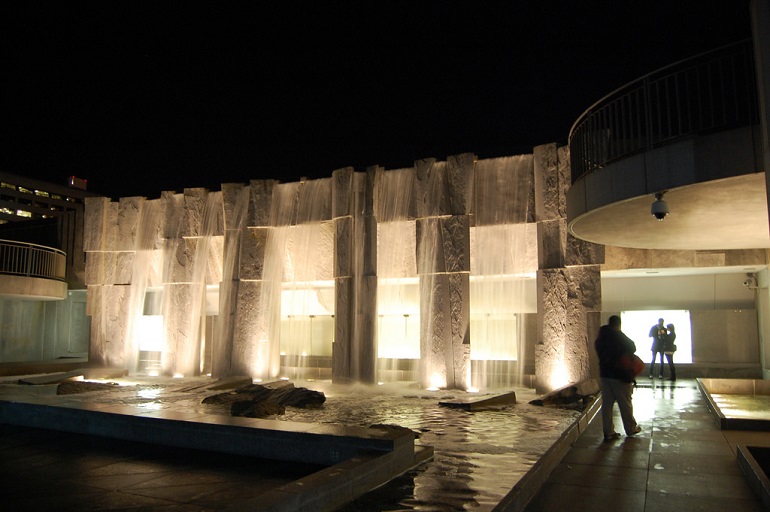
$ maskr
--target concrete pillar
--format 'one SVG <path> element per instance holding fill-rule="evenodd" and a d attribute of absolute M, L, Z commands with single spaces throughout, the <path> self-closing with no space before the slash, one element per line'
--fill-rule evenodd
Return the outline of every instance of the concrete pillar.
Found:
<path fill-rule="evenodd" d="M 332 358 L 332 377 L 335 382 L 359 381 L 373 384 L 376 380 L 376 361 L 377 357 L 376 336 L 377 303 L 376 252 L 376 223 L 373 213 L 373 190 L 376 168 L 371 168 L 365 173 L 355 173 L 351 167 L 333 171 L 332 188 L 332 216 L 335 233 L 334 262 L 335 298 L 335 336 Z"/>
<path fill-rule="evenodd" d="M 470 210 L 475 156 L 469 153 L 449 158 L 445 164 L 430 159 L 416 162 L 417 216 L 416 230 L 417 242 L 417 265 L 420 282 L 421 347 L 420 378 L 422 387 L 444 387 L 452 389 L 467 389 L 470 383 Z"/>
<path fill-rule="evenodd" d="M 569 147 L 557 148 L 555 143 L 534 148 L 535 175 L 535 203 L 538 234 L 538 326 L 539 338 L 535 350 L 536 389 L 540 392 L 546 392 L 588 378 L 592 375 L 593 342 L 600 322 L 601 300 L 601 279 L 599 263 L 603 262 L 604 254 L 603 247 L 576 239 L 567 233 L 566 216 L 566 193 L 570 185 Z"/>
<path fill-rule="evenodd" d="M 226 218 L 225 244 L 227 248 L 226 258 L 231 257 L 229 250 L 238 250 L 238 260 L 232 286 L 226 294 L 220 288 L 220 320 L 224 309 L 233 316 L 232 342 L 227 346 L 229 333 L 223 332 L 223 350 L 220 371 L 225 371 L 225 360 L 229 366 L 228 375 L 248 375 L 254 378 L 272 378 L 278 375 L 280 368 L 280 354 L 278 340 L 271 340 L 271 321 L 277 313 L 269 309 L 270 304 L 280 304 L 280 283 L 276 284 L 269 281 L 270 277 L 264 274 L 265 259 L 271 221 L 271 211 L 276 180 L 252 180 L 249 187 L 249 198 L 246 218 L 247 229 L 243 230 Z M 278 292 L 278 302 L 271 302 L 274 298 L 273 288 Z M 222 304 L 227 300 L 231 301 L 229 306 Z"/>
<path fill-rule="evenodd" d="M 184 372 L 189 373 L 194 364 L 191 358 L 196 354 L 199 361 L 199 323 L 191 317 L 191 308 L 200 308 L 202 304 L 193 304 L 193 300 L 196 296 L 194 289 L 198 284 L 193 282 L 196 247 L 201 231 L 206 202 L 207 190 L 203 188 L 189 188 L 184 190 L 181 203 L 174 201 L 173 206 L 175 210 L 173 217 L 180 218 L 179 233 L 168 240 L 172 251 L 169 274 L 164 286 L 164 303 L 163 307 L 164 325 L 164 344 L 161 362 L 161 370 L 164 375 L 173 375 Z"/>
<path fill-rule="evenodd" d="M 219 312 L 214 330 L 214 338 L 210 341 L 212 358 L 211 365 L 211 372 L 213 377 L 218 378 L 231 375 L 233 341 L 235 332 L 237 299 L 241 272 L 241 250 L 242 240 L 248 240 L 249 232 L 246 228 L 246 220 L 244 210 L 248 211 L 248 206 L 251 189 L 240 184 L 222 184 L 222 191 L 224 231 L 222 277 L 219 288 Z M 251 251 L 246 251 L 246 255 L 252 255 Z"/>
<path fill-rule="evenodd" d="M 85 205 L 84 238 L 84 246 L 86 253 L 86 264 L 85 281 L 87 286 L 88 302 L 87 314 L 91 315 L 91 340 L 89 350 L 89 361 L 94 364 L 106 366 L 122 366 L 125 326 L 126 325 L 123 305 L 125 301 L 125 286 L 116 287 L 117 263 L 117 224 L 119 205 L 106 198 L 86 198 Z"/>

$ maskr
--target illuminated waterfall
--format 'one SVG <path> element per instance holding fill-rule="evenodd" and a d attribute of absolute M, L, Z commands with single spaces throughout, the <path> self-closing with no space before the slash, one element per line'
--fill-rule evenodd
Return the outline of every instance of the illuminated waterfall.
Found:
<path fill-rule="evenodd" d="M 335 172 L 333 178 L 281 184 L 271 180 L 256 180 L 247 185 L 225 183 L 219 192 L 187 188 L 183 194 L 165 193 L 160 199 L 128 198 L 116 204 L 102 197 L 87 204 L 87 224 L 92 232 L 87 249 L 90 272 L 89 294 L 94 321 L 92 359 L 127 366 L 132 372 L 174 375 L 250 375 L 253 379 L 304 378 L 375 381 L 417 380 L 423 387 L 465 389 L 512 386 L 533 369 L 524 366 L 537 308 L 533 274 L 537 267 L 536 236 L 532 216 L 532 155 L 477 161 L 473 155 L 461 155 L 442 162 L 424 159 L 411 168 L 386 171 L 378 167 L 361 174 L 346 168 Z M 114 317 L 125 328 L 119 335 L 111 326 Z"/>

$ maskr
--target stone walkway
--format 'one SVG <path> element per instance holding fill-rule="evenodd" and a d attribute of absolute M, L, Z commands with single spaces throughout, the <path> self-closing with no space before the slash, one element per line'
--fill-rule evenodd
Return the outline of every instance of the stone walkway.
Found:
<path fill-rule="evenodd" d="M 707 408 L 694 380 L 681 380 L 675 383 L 665 381 L 642 379 L 634 394 L 635 415 L 643 430 L 638 436 L 609 442 L 603 440 L 600 415 L 596 416 L 586 431 L 576 442 L 527 508 L 527 512 L 563 511 L 567 502 L 571 512 L 654 512 L 665 511 L 736 512 L 765 510 L 742 474 L 736 457 L 736 445 L 770 446 L 770 432 L 722 431 Z M 616 427 L 620 426 L 620 418 L 616 408 Z"/>

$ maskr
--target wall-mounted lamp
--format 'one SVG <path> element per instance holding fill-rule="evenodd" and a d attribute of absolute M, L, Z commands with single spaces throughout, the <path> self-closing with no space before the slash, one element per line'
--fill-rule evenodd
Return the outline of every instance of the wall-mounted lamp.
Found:
<path fill-rule="evenodd" d="M 669 210 L 668 206 L 666 202 L 663 198 L 665 192 L 655 193 L 655 200 L 651 206 L 651 213 L 658 221 L 662 221 L 668 214 Z"/>

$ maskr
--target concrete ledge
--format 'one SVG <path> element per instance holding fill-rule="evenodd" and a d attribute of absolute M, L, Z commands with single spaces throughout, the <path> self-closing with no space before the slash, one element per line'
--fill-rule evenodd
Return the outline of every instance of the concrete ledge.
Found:
<path fill-rule="evenodd" d="M 52 397 L 45 395 L 30 396 L 0 399 L 0 423 L 77 433 L 137 442 L 276 460 L 296 461 L 330 467 L 252 499 L 233 504 L 230 511 L 247 510 L 291 511 L 298 510 L 331 511 L 386 483 L 432 457 L 433 447 L 414 447 L 415 435 L 408 429 L 383 429 L 314 424 L 201 414 L 193 412 L 144 411 L 131 406 L 102 405 L 59 400 L 55 406 L 50 403 Z"/>
<path fill-rule="evenodd" d="M 56 406 L 47 404 L 49 397 L 42 396 L 22 402 L 0 400 L 0 422 L 9 424 L 93 435 L 124 440 L 281 460 L 300 461 L 321 465 L 332 465 L 356 456 L 360 451 L 392 452 L 403 459 L 402 466 L 409 467 L 414 460 L 414 433 L 407 431 L 388 431 L 356 427 L 310 424 L 197 414 L 155 412 L 151 414 L 135 415 L 136 408 L 128 406 L 95 406 L 88 404 L 64 403 Z"/>
<path fill-rule="evenodd" d="M 438 404 L 445 407 L 456 408 L 468 411 L 479 411 L 493 409 L 499 409 L 516 404 L 516 396 L 515 392 L 511 392 L 495 395 L 490 395 L 460 399 L 441 401 Z"/>
<path fill-rule="evenodd" d="M 0 296 L 4 298 L 14 298 L 44 300 L 65 300 L 67 293 L 67 282 L 58 280 L 14 275 L 0 274 Z"/>
<path fill-rule="evenodd" d="M 756 447 L 741 445 L 736 445 L 737 456 L 739 464 L 749 485 L 760 500 L 766 509 L 770 509 L 770 481 L 765 470 L 770 459 L 770 447 Z"/>
<path fill-rule="evenodd" d="M 265 512 L 293 512 L 299 510 L 332 511 L 362 496 L 368 492 L 386 483 L 393 478 L 429 460 L 433 455 L 433 447 L 417 447 L 412 465 L 405 469 L 401 467 L 392 453 L 363 452 L 355 457 L 291 483 L 251 499 L 232 504 L 225 512 L 242 512 L 257 510 Z"/>
<path fill-rule="evenodd" d="M 748 379 L 699 379 L 696 382 L 707 407 L 711 411 L 722 430 L 770 431 L 770 421 L 764 418 L 738 417 L 729 417 L 724 414 L 712 394 L 729 394 L 749 396 L 769 395 L 768 381 Z"/>
<path fill-rule="evenodd" d="M 590 422 L 600 409 L 601 405 L 601 398 L 591 402 L 570 427 L 564 431 L 560 437 L 554 444 L 533 466 L 517 483 L 513 488 L 494 508 L 493 512 L 519 512 L 523 511 L 567 453 L 573 444 L 587 428 Z"/>

